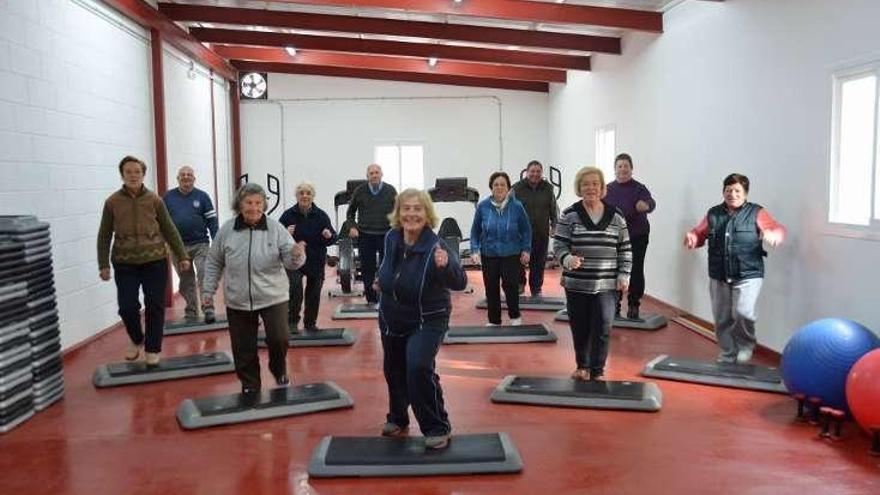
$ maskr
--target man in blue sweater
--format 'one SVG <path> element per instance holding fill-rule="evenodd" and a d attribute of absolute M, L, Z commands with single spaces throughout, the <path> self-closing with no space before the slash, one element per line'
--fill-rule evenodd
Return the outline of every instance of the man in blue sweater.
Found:
<path fill-rule="evenodd" d="M 168 190 L 163 199 L 174 223 L 183 240 L 186 250 L 192 261 L 194 269 L 186 272 L 177 271 L 180 279 L 179 291 L 186 301 L 185 318 L 187 322 L 196 322 L 198 318 L 199 296 L 203 285 L 205 260 L 210 244 L 210 239 L 215 238 L 218 228 L 218 218 L 210 197 L 206 192 L 195 187 L 195 179 L 194 170 L 188 166 L 183 166 L 178 170 L 177 179 L 179 187 Z M 215 319 L 213 302 L 203 303 L 202 309 L 206 323 L 213 323 Z M 196 278 L 198 282 L 198 292 L 196 285 Z M 174 264 L 177 270 L 177 259 Z"/>

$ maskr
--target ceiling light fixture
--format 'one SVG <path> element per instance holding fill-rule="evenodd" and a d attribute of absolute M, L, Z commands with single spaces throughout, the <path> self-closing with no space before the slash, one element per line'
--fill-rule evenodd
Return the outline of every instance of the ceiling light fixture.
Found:
<path fill-rule="evenodd" d="M 430 57 L 427 62 L 430 67 L 434 67 L 437 65 L 438 61 L 439 60 L 435 57 Z"/>
<path fill-rule="evenodd" d="M 297 53 L 297 51 L 294 47 L 290 46 L 285 47 L 285 49 L 291 57 L 295 57 Z"/>

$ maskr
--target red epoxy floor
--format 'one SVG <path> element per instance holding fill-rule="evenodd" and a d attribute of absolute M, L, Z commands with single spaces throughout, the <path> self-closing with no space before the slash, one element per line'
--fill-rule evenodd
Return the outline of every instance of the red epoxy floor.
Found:
<path fill-rule="evenodd" d="M 492 404 L 488 397 L 499 380 L 507 374 L 568 375 L 574 367 L 568 326 L 552 321 L 552 313 L 524 312 L 525 323 L 549 322 L 560 337 L 556 344 L 474 345 L 443 346 L 437 362 L 456 433 L 503 431 L 510 433 L 526 464 L 522 474 L 507 475 L 382 479 L 310 479 L 305 471 L 312 449 L 323 435 L 375 435 L 384 421 L 386 392 L 381 370 L 381 347 L 373 321 L 332 322 L 328 316 L 340 299 L 322 302 L 320 325 L 355 327 L 359 341 L 352 347 L 290 349 L 288 361 L 295 383 L 333 380 L 353 395 L 357 405 L 352 409 L 188 432 L 179 427 L 173 414 L 183 398 L 236 392 L 240 388 L 233 374 L 99 390 L 92 388 L 91 375 L 97 365 L 121 359 L 126 338 L 123 329 L 114 330 L 65 358 L 66 398 L 0 439 L 0 494 L 224 494 L 228 493 L 365 494 L 400 493 L 413 494 L 680 494 L 685 493 L 738 494 L 880 494 L 880 458 L 868 456 L 869 441 L 847 423 L 844 442 L 833 444 L 817 440 L 815 428 L 794 422 L 795 403 L 785 396 L 658 380 L 664 395 L 663 410 L 657 413 L 617 412 Z M 635 379 L 644 363 L 662 352 L 713 359 L 715 344 L 675 324 L 654 333 L 614 330 L 607 379 Z M 227 333 L 222 331 L 165 338 L 164 356 L 230 349 Z M 473 295 L 455 295 L 454 324 L 485 323 L 485 312 L 473 308 L 481 290 Z M 548 272 L 547 295 L 559 292 L 557 272 Z M 471 283 L 481 287 L 479 272 L 470 272 Z M 271 383 L 263 354 L 264 383 Z"/>

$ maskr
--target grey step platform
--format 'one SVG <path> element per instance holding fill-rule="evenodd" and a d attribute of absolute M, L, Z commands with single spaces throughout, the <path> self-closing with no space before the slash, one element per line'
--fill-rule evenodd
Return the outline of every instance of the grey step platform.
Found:
<path fill-rule="evenodd" d="M 747 364 L 731 364 L 699 361 L 685 358 L 678 358 L 661 355 L 647 363 L 641 374 L 647 377 L 652 377 L 726 387 L 745 389 L 786 394 L 788 393 L 783 383 L 779 370 L 774 367 L 769 367 Z"/>
<path fill-rule="evenodd" d="M 373 437 L 324 437 L 314 451 L 308 467 L 309 475 L 315 477 L 365 477 L 508 473 L 518 473 L 523 469 L 523 463 L 521 457 L 509 436 L 503 433 L 456 435 L 452 436 L 448 448 L 437 451 L 425 449 L 423 437 L 389 438 L 377 436 Z"/>
<path fill-rule="evenodd" d="M 289 334 L 288 341 L 289 347 L 310 347 L 333 346 L 352 346 L 356 340 L 356 336 L 352 330 L 347 328 L 323 328 L 316 331 L 303 331 L 296 333 Z M 264 332 L 258 333 L 258 346 L 262 348 L 267 347 Z"/>
<path fill-rule="evenodd" d="M 214 352 L 184 356 L 162 358 L 156 367 L 148 367 L 144 361 L 120 362 L 107 364 L 99 366 L 93 374 L 93 385 L 98 388 L 162 381 L 233 372 L 234 364 L 231 355 L 225 352 Z"/>
<path fill-rule="evenodd" d="M 375 306 L 375 304 L 359 303 L 342 303 L 344 304 L 337 305 L 332 314 L 331 318 L 335 320 L 344 319 L 369 319 L 378 318 L 378 311 Z"/>
<path fill-rule="evenodd" d="M 202 320 L 195 322 L 187 322 L 183 320 L 169 320 L 165 322 L 163 335 L 167 336 L 220 330 L 229 328 L 227 319 L 218 319 L 213 323 L 207 324 Z"/>
<path fill-rule="evenodd" d="M 444 344 L 491 343 L 522 343 L 545 342 L 556 342 L 557 336 L 544 323 L 518 326 L 456 326 L 450 327 L 444 339 Z"/>
<path fill-rule="evenodd" d="M 558 311 L 564 309 L 566 305 L 566 297 L 561 297 L 545 296 L 539 297 L 525 296 L 521 295 L 519 298 L 519 306 L 521 310 L 554 311 Z M 488 309 L 488 301 L 484 298 L 479 300 L 475 306 L 479 309 Z M 502 309 L 507 309 L 506 301 L 502 298 L 501 305 Z"/>
<path fill-rule="evenodd" d="M 257 396 L 250 400 L 241 394 L 236 394 L 189 399 L 182 402 L 177 411 L 178 422 L 185 429 L 193 429 L 298 415 L 328 410 L 352 407 L 354 402 L 348 393 L 333 382 L 322 382 L 264 390 Z"/>
<path fill-rule="evenodd" d="M 582 381 L 569 378 L 535 377 L 526 377 L 509 375 L 498 384 L 490 397 L 493 402 L 601 409 L 627 410 L 652 412 L 660 410 L 662 403 L 662 392 L 656 384 L 648 382 L 610 381 Z"/>
<path fill-rule="evenodd" d="M 657 330 L 666 326 L 668 321 L 665 316 L 658 314 L 645 313 L 643 318 L 636 319 L 618 318 L 614 318 L 613 326 L 617 328 L 624 328 L 642 330 Z M 557 321 L 570 321 L 566 310 L 564 309 L 556 313 L 554 319 Z"/>

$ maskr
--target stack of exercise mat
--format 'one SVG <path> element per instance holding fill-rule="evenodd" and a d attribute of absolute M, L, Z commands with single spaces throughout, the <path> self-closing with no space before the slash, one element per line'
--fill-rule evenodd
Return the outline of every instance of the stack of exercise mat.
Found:
<path fill-rule="evenodd" d="M 53 277 L 49 225 L 31 216 L 0 216 L 0 433 L 5 433 L 63 397 L 64 389 L 58 316 Z"/>

